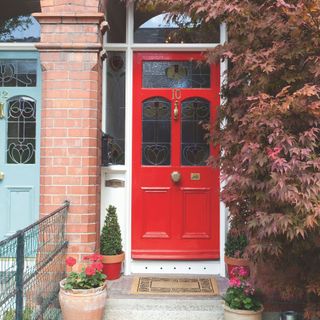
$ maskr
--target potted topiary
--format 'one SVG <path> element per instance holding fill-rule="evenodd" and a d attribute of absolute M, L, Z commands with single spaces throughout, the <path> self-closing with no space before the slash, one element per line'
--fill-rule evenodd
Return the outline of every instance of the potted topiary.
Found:
<path fill-rule="evenodd" d="M 114 280 L 119 278 L 120 276 L 122 264 L 125 256 L 122 247 L 122 241 L 120 227 L 118 221 L 116 209 L 115 207 L 110 205 L 107 209 L 107 213 L 104 224 L 101 234 L 100 241 L 100 252 L 102 256 L 103 270 L 104 274 L 106 275 L 108 280 Z"/>
<path fill-rule="evenodd" d="M 256 291 L 253 287 L 248 280 L 249 276 L 247 268 L 242 267 L 235 267 L 232 271 L 232 277 L 229 281 L 229 287 L 226 292 L 223 298 L 225 302 L 224 309 L 224 320 L 261 320 L 262 318 L 263 307 L 257 296 Z"/>
<path fill-rule="evenodd" d="M 246 236 L 242 234 L 237 234 L 231 230 L 228 233 L 226 242 L 225 247 L 225 257 L 224 257 L 227 268 L 229 278 L 233 277 L 232 276 L 232 272 L 233 268 L 240 266 L 245 267 L 250 275 L 250 260 L 244 258 L 244 251 L 248 244 L 248 241 Z"/>
<path fill-rule="evenodd" d="M 68 277 L 61 281 L 60 284 L 59 300 L 61 308 L 63 320 L 84 320 L 88 319 L 93 320 L 103 320 L 107 294 L 106 289 L 106 277 L 102 272 L 102 256 L 95 254 L 84 257 L 84 266 L 82 266 L 81 271 L 77 272 L 73 271 L 69 273 Z M 67 265 L 72 268 L 77 262 L 73 257 L 69 257 L 65 260 Z"/>

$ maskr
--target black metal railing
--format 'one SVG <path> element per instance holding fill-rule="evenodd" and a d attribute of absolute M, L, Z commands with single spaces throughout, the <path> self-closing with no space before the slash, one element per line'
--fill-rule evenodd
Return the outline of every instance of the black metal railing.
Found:
<path fill-rule="evenodd" d="M 68 209 L 70 204 L 67 200 L 63 206 L 40 220 L 6 239 L 0 242 L 0 320 L 32 320 L 37 319 L 52 320 L 60 318 L 60 312 L 58 300 L 59 281 L 63 279 L 65 275 L 65 257 L 67 245 L 67 241 L 65 235 L 65 228 Z"/>

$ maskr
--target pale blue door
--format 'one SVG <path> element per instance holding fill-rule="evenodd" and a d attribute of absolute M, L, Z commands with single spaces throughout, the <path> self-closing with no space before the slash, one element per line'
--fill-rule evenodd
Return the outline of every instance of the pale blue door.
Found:
<path fill-rule="evenodd" d="M 38 52 L 9 52 L 1 51 L 0 56 L 0 240 L 33 223 L 39 216 L 40 158 L 40 122 L 41 116 L 40 112 L 41 100 L 41 75 Z"/>

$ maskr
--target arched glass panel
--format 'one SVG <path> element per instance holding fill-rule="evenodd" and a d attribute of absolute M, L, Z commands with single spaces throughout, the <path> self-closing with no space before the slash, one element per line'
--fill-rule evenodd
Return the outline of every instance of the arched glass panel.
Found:
<path fill-rule="evenodd" d="M 0 17 L 0 42 L 40 42 L 40 25 L 35 18 L 30 15 L 22 16 L 17 16 L 11 17 L 4 19 L 2 15 Z"/>
<path fill-rule="evenodd" d="M 145 165 L 157 166 L 164 165 L 170 165 L 171 161 L 171 105 L 169 101 L 160 97 L 156 97 L 144 101 L 142 106 L 143 110 L 142 127 L 142 164 Z"/>
<path fill-rule="evenodd" d="M 210 149 L 209 145 L 206 141 L 206 135 L 208 132 L 202 127 L 206 124 L 210 122 L 210 103 L 204 99 L 198 98 L 194 98 L 183 102 L 182 103 L 181 130 L 181 135 L 182 139 L 181 144 L 181 153 L 182 165 L 189 166 L 205 166 L 210 153 Z"/>
<path fill-rule="evenodd" d="M 32 99 L 27 97 L 23 97 L 14 97 L 8 101 L 7 128 L 7 164 L 35 164 L 36 140 L 36 102 Z"/>
<path fill-rule="evenodd" d="M 190 17 L 183 15 L 177 16 L 173 19 L 168 16 L 169 9 L 163 5 L 155 5 L 154 10 L 140 8 L 136 5 L 134 16 L 134 42 L 137 43 L 219 43 L 220 39 L 219 28 L 219 24 L 202 23 L 202 20 L 193 21 Z"/>

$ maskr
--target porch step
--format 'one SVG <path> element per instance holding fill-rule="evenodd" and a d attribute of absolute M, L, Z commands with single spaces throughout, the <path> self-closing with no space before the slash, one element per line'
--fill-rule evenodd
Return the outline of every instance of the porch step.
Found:
<path fill-rule="evenodd" d="M 223 320 L 223 314 L 222 301 L 220 298 L 210 299 L 188 299 L 180 297 L 176 299 L 164 299 L 166 298 L 150 299 L 137 298 L 125 299 L 109 298 L 107 300 L 105 320 L 184 320 Z"/>

